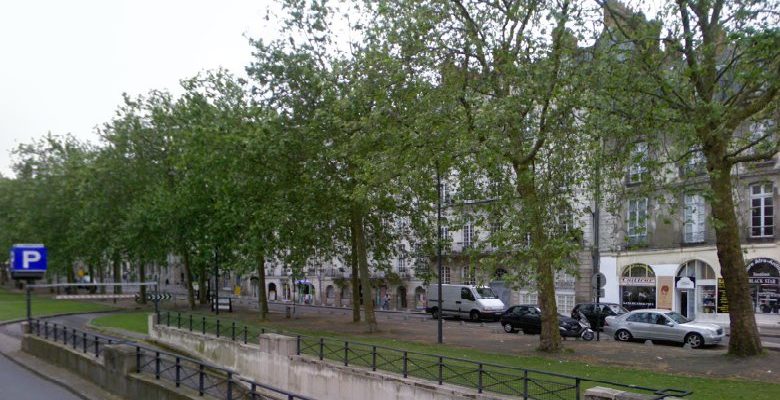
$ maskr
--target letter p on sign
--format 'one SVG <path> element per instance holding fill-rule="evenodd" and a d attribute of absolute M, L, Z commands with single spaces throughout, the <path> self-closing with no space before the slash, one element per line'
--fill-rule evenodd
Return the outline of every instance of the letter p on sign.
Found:
<path fill-rule="evenodd" d="M 12 247 L 10 256 L 11 264 L 11 274 L 14 279 L 39 279 L 43 276 L 47 269 L 47 249 L 41 244 L 17 244 Z"/>
<path fill-rule="evenodd" d="M 22 269 L 30 269 L 30 264 L 36 263 L 40 261 L 42 257 L 40 252 L 36 250 L 23 250 L 22 253 Z"/>

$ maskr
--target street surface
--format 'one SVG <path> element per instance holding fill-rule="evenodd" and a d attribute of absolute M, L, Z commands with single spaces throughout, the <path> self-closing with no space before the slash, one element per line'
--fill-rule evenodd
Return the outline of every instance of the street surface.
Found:
<path fill-rule="evenodd" d="M 42 399 L 71 400 L 81 400 L 76 396 L 62 387 L 47 380 L 37 375 L 9 360 L 4 356 L 0 355 L 0 400 L 38 400 Z"/>

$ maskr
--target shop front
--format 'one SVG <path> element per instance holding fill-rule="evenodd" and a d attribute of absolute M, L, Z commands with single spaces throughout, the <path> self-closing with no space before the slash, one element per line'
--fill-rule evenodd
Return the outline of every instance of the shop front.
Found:
<path fill-rule="evenodd" d="M 656 277 L 654 271 L 649 265 L 643 264 L 633 264 L 625 267 L 620 279 L 621 305 L 630 311 L 630 310 L 656 308 Z"/>
<path fill-rule="evenodd" d="M 712 267 L 704 261 L 698 260 L 690 260 L 681 265 L 675 277 L 675 287 L 676 301 L 672 309 L 691 319 L 695 319 L 698 314 L 710 314 L 716 312 L 717 294 L 717 277 Z"/>
<path fill-rule="evenodd" d="M 775 314 L 780 313 L 780 262 L 771 258 L 762 257 L 750 260 L 747 265 L 748 279 L 756 313 L 773 313 Z"/>

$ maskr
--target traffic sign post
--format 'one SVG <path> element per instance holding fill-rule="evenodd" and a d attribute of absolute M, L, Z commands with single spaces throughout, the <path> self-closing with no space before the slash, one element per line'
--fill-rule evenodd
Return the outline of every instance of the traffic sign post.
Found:
<path fill-rule="evenodd" d="M 12 278 L 16 280 L 24 280 L 27 282 L 26 289 L 26 308 L 27 320 L 31 321 L 31 284 L 37 279 L 41 279 L 45 275 L 47 268 L 47 250 L 43 244 L 16 244 L 12 246 L 10 253 L 10 273 Z"/>
<path fill-rule="evenodd" d="M 596 334 L 596 340 L 600 342 L 600 322 L 601 312 L 600 303 L 601 291 L 606 283 L 606 277 L 603 273 L 599 272 L 594 274 L 592 278 L 592 286 L 596 293 L 596 324 L 595 328 Z"/>

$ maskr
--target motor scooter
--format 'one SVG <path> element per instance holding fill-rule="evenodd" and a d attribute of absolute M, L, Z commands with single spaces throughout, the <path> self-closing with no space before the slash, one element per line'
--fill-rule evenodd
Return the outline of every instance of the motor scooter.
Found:
<path fill-rule="evenodd" d="M 591 327 L 591 326 L 586 316 L 581 312 L 579 314 L 579 321 L 582 327 L 580 334 L 581 338 L 586 341 L 591 341 L 595 338 L 595 334 Z"/>

